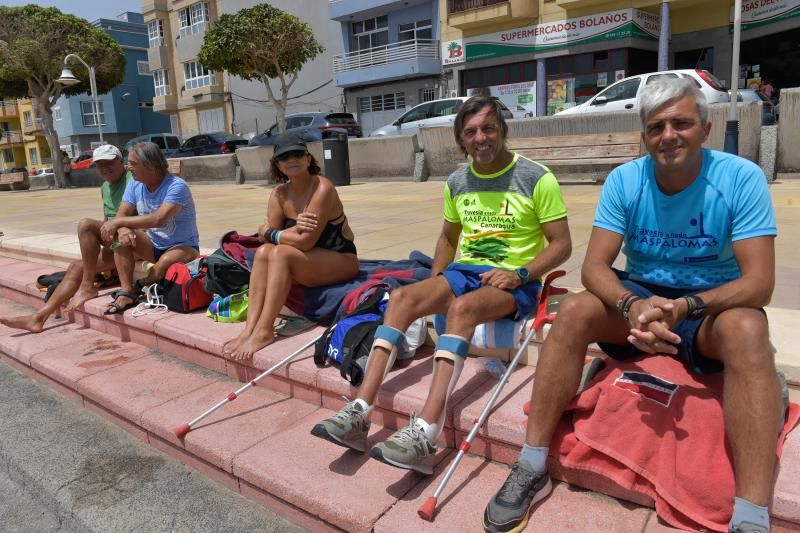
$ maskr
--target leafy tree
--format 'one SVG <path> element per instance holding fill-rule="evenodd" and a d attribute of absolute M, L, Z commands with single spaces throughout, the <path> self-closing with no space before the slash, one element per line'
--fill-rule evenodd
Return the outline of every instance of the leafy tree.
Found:
<path fill-rule="evenodd" d="M 60 153 L 58 137 L 53 127 L 52 107 L 61 95 L 72 96 L 89 92 L 89 72 L 78 60 L 71 60 L 69 64 L 75 76 L 81 83 L 68 87 L 62 86 L 54 81 L 61 75 L 64 58 L 71 53 L 76 53 L 95 69 L 98 92 L 102 95 L 121 82 L 124 76 L 126 58 L 120 45 L 104 32 L 84 19 L 60 12 L 57 8 L 46 8 L 31 4 L 21 7 L 0 7 L 0 95 L 19 98 L 30 97 L 42 116 L 43 126 L 53 162 L 57 185 L 62 188 L 65 184 L 63 167 L 60 163 Z"/>
<path fill-rule="evenodd" d="M 283 131 L 289 90 L 296 80 L 303 65 L 325 50 L 315 38 L 309 25 L 293 15 L 267 4 L 259 4 L 254 7 L 243 9 L 234 14 L 225 14 L 212 24 L 206 35 L 198 57 L 199 62 L 208 69 L 218 71 L 223 70 L 247 80 L 261 80 L 266 87 L 268 99 L 277 110 L 279 132 Z M 278 79 L 280 86 L 278 99 L 270 84 L 270 79 Z"/>

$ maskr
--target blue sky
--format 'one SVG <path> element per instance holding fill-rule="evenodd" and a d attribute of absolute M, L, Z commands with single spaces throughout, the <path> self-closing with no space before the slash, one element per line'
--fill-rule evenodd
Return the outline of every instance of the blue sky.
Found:
<path fill-rule="evenodd" d="M 121 12 L 128 11 L 141 12 L 141 0 L 113 0 L 109 1 L 91 0 L 54 0 L 50 1 L 44 0 L 37 1 L 23 0 L 0 0 L 0 5 L 7 6 L 20 6 L 33 3 L 46 7 L 55 7 L 63 12 L 72 14 L 86 19 L 92 21 L 102 18 L 114 19 Z"/>

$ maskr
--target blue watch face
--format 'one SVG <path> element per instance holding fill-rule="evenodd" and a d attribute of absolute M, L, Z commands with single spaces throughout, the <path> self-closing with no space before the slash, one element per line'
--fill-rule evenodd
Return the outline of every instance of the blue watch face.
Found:
<path fill-rule="evenodd" d="M 522 267 L 521 267 L 516 270 L 516 273 L 521 280 L 526 281 L 530 278 L 530 273 L 526 268 Z"/>

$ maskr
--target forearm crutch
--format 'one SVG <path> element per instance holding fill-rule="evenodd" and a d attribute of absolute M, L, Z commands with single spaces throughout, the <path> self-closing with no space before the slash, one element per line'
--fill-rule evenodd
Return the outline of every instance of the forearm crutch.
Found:
<path fill-rule="evenodd" d="M 274 372 L 289 362 L 298 355 L 317 342 L 316 338 L 310 341 L 294 352 L 244 385 L 234 392 L 230 393 L 227 397 L 194 419 L 190 422 L 182 425 L 174 429 L 174 433 L 179 439 L 184 437 L 196 424 L 226 404 L 234 400 L 250 387 L 255 386 L 258 381 Z"/>
<path fill-rule="evenodd" d="M 553 295 L 565 294 L 568 290 L 551 286 L 553 280 L 565 275 L 565 271 L 554 271 L 547 276 L 541 291 L 535 319 L 528 334 L 519 349 L 510 362 L 505 372 L 499 381 L 492 395 L 480 415 L 474 422 L 473 427 L 465 438 L 461 442 L 457 455 L 449 466 L 445 475 L 437 487 L 432 496 L 428 497 L 418 510 L 419 516 L 428 521 L 432 521 L 439 497 L 455 471 L 464 454 L 470 450 L 472 441 L 478 432 L 488 416 L 511 374 L 514 370 L 523 352 L 527 351 L 528 346 L 534 335 L 545 323 L 551 323 L 555 315 L 547 313 L 547 298 Z"/>

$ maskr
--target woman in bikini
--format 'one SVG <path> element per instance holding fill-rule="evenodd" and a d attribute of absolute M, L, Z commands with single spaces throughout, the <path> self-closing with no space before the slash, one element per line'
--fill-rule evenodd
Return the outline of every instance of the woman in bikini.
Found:
<path fill-rule="evenodd" d="M 278 183 L 269 198 L 265 222 L 257 231 L 263 243 L 256 252 L 250 279 L 247 320 L 245 329 L 239 336 L 226 344 L 223 350 L 224 356 L 239 360 L 249 358 L 257 351 L 273 342 L 275 334 L 273 325 L 294 283 L 310 287 L 326 285 L 350 280 L 358 276 L 359 266 L 353 234 L 346 218 L 341 201 L 333 184 L 319 173 L 321 169 L 314 157 L 309 153 L 305 142 L 295 134 L 285 133 L 277 139 L 271 164 L 271 178 Z"/>

